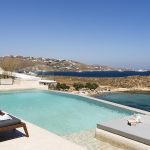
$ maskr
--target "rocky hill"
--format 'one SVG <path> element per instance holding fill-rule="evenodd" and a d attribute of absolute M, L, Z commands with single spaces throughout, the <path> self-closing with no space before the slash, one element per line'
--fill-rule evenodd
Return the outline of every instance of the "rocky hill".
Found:
<path fill-rule="evenodd" d="M 84 71 L 117 71 L 115 70 L 124 71 L 128 69 L 120 68 L 115 68 L 106 66 L 98 65 L 89 65 L 85 64 L 75 61 L 71 60 L 57 59 L 46 58 L 38 57 L 33 57 L 15 56 L 3 56 L 5 57 L 0 57 L 0 67 L 1 67 L 7 70 L 11 70 L 19 72 L 23 72 L 40 71 L 79 71 L 77 72 Z"/>

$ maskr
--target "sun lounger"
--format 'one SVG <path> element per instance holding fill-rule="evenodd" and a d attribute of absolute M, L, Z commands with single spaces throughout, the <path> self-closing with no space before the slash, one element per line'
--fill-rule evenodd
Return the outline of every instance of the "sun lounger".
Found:
<path fill-rule="evenodd" d="M 15 130 L 17 128 L 23 127 L 24 131 L 26 136 L 29 137 L 28 131 L 25 123 L 24 123 L 19 119 L 11 115 L 8 115 L 12 118 L 11 119 L 5 120 L 0 120 L 0 132 L 3 132 L 11 130 Z M 5 112 L 4 114 L 1 110 L 0 113 L 1 116 L 5 114 Z"/>

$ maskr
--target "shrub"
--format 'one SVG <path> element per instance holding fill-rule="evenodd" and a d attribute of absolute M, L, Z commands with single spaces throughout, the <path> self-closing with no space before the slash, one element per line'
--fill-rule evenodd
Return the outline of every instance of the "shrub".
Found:
<path fill-rule="evenodd" d="M 63 83 L 64 84 L 58 83 L 57 82 L 56 89 L 59 90 L 66 90 L 67 88 L 67 91 L 70 87 Z"/>
<path fill-rule="evenodd" d="M 84 88 L 84 85 L 80 83 L 74 83 L 73 87 L 78 91 L 79 90 L 82 88 Z"/>
<path fill-rule="evenodd" d="M 85 88 L 87 88 L 91 90 L 94 89 L 95 90 L 98 86 L 98 84 L 94 83 L 86 83 Z"/>

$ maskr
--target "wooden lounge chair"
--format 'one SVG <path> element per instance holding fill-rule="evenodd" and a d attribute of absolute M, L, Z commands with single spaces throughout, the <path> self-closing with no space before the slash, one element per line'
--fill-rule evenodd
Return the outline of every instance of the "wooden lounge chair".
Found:
<path fill-rule="evenodd" d="M 0 120 L 0 132 L 3 132 L 11 130 L 15 130 L 17 128 L 23 127 L 26 137 L 29 137 L 28 131 L 25 123 L 24 123 L 19 119 L 11 115 L 8 115 L 13 119 L 7 120 Z M 1 111 L 0 112 L 0 115 L 3 115 L 6 114 Z"/>

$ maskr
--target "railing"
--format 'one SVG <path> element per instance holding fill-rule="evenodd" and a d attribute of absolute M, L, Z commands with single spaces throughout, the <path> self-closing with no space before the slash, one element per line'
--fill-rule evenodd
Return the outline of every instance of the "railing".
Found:
<path fill-rule="evenodd" d="M 10 78 L 6 79 L 2 79 L 1 77 L 0 81 L 0 85 L 13 85 L 14 79 Z"/>

